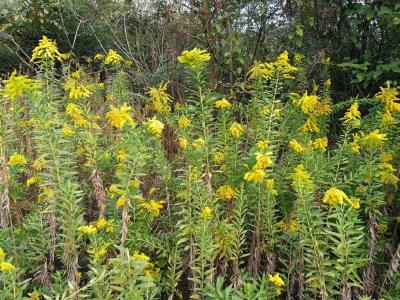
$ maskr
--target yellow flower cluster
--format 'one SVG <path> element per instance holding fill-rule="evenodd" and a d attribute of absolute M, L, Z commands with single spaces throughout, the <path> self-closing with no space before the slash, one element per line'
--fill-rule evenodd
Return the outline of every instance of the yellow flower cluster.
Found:
<path fill-rule="evenodd" d="M 159 87 L 152 87 L 148 89 L 147 94 L 149 95 L 149 99 L 151 106 L 152 109 L 158 112 L 162 111 L 167 112 L 171 109 L 168 107 L 168 103 L 172 101 L 172 97 L 167 93 L 168 83 L 163 84 L 162 82 Z"/>
<path fill-rule="evenodd" d="M 98 231 L 105 229 L 107 233 L 109 233 L 113 232 L 113 220 L 108 220 L 104 218 L 101 217 L 92 225 L 95 226 Z"/>
<path fill-rule="evenodd" d="M 219 109 L 223 110 L 231 107 L 231 103 L 229 101 L 224 98 L 221 99 L 216 101 L 215 103 L 215 107 L 218 109 Z"/>
<path fill-rule="evenodd" d="M 164 124 L 160 121 L 156 119 L 156 117 L 151 118 L 153 119 L 148 119 L 145 123 L 147 127 L 147 130 L 152 134 L 160 138 L 164 128 Z"/>
<path fill-rule="evenodd" d="M 186 127 L 190 126 L 190 120 L 184 115 L 182 115 L 178 120 L 178 124 L 179 128 L 188 128 Z"/>
<path fill-rule="evenodd" d="M 0 92 L 7 97 L 12 101 L 15 101 L 19 97 L 29 92 L 34 91 L 39 89 L 42 83 L 38 80 L 29 79 L 27 76 L 21 75 L 18 76 L 16 71 L 13 71 L 9 79 L 7 80 L 3 80 L 4 85 L 5 83 L 4 89 Z"/>
<path fill-rule="evenodd" d="M 3 249 L 0 246 L 0 270 L 3 272 L 9 272 L 13 270 L 15 268 L 14 265 L 8 262 L 4 261 L 6 255 Z"/>
<path fill-rule="evenodd" d="M 286 222 L 282 220 L 277 223 L 277 227 L 283 231 L 287 231 L 291 233 L 294 233 L 298 228 L 298 223 L 294 220 L 289 220 Z"/>
<path fill-rule="evenodd" d="M 106 119 L 108 123 L 118 129 L 122 129 L 126 123 L 133 127 L 135 126 L 135 123 L 131 116 L 132 108 L 125 103 L 119 108 L 117 108 L 111 105 L 110 106 L 111 111 L 109 111 L 106 115 Z"/>
<path fill-rule="evenodd" d="M 271 62 L 267 63 L 256 62 L 252 68 L 249 73 L 249 79 L 255 79 L 257 78 L 261 79 L 270 80 L 275 73 L 283 79 L 294 79 L 293 73 L 298 69 L 289 63 L 288 52 L 284 50 L 284 52 L 280 54 L 275 62 Z"/>
<path fill-rule="evenodd" d="M 238 138 L 243 134 L 244 130 L 243 126 L 240 124 L 236 122 L 235 122 L 233 123 L 232 123 L 229 129 L 230 132 L 233 137 Z"/>
<path fill-rule="evenodd" d="M 266 173 L 264 170 L 260 169 L 255 169 L 245 173 L 244 178 L 244 180 L 249 181 L 247 182 L 261 183 L 266 175 Z"/>
<path fill-rule="evenodd" d="M 70 75 L 64 84 L 64 90 L 69 93 L 69 98 L 72 99 L 87 98 L 91 96 L 92 94 L 91 87 L 92 86 L 83 84 L 79 79 L 81 78 L 81 73 L 83 73 L 79 70 Z"/>
<path fill-rule="evenodd" d="M 353 137 L 353 141 L 350 145 L 351 149 L 354 153 L 359 153 L 361 148 L 362 149 L 373 150 L 382 147 L 387 139 L 387 138 L 386 134 L 382 133 L 380 133 L 379 129 L 377 129 L 367 134 L 361 132 L 361 134 L 354 134 Z"/>
<path fill-rule="evenodd" d="M 84 234 L 91 235 L 96 234 L 97 232 L 97 228 L 94 226 L 90 224 L 91 225 L 88 225 L 82 226 L 78 228 L 78 231 Z"/>
<path fill-rule="evenodd" d="M 28 178 L 26 182 L 27 187 L 31 187 L 29 186 L 36 184 L 38 182 L 38 178 L 35 176 Z"/>
<path fill-rule="evenodd" d="M 45 199 L 50 198 L 54 198 L 55 194 L 54 190 L 49 187 L 45 186 L 46 187 L 41 187 L 40 192 L 38 196 L 37 201 L 39 204 L 43 202 Z"/>
<path fill-rule="evenodd" d="M 179 147 L 182 149 L 186 149 L 188 145 L 188 143 L 187 139 L 181 137 L 181 139 L 180 137 L 178 141 L 179 143 Z"/>
<path fill-rule="evenodd" d="M 318 138 L 312 141 L 309 141 L 307 146 L 304 145 L 297 141 L 298 140 L 292 139 L 289 143 L 289 147 L 293 150 L 298 153 L 303 153 L 311 149 L 321 149 L 322 151 L 326 151 L 328 145 L 328 141 L 327 137 L 321 137 L 323 138 Z"/>
<path fill-rule="evenodd" d="M 38 46 L 34 48 L 31 59 L 32 62 L 51 61 L 57 60 L 61 62 L 61 61 L 65 60 L 68 56 L 68 55 L 60 53 L 57 47 L 56 42 L 49 39 L 45 36 L 44 35 L 40 41 Z"/>
<path fill-rule="evenodd" d="M 218 197 L 222 200 L 227 201 L 229 201 L 233 199 L 236 194 L 235 190 L 229 185 L 224 185 L 220 187 L 219 187 L 216 192 Z"/>
<path fill-rule="evenodd" d="M 271 157 L 273 153 L 272 152 L 260 153 L 262 152 L 257 152 L 256 155 L 256 162 L 254 166 L 253 165 L 253 170 L 258 169 L 263 169 L 269 167 L 273 165 L 273 161 L 272 161 Z"/>
<path fill-rule="evenodd" d="M 198 151 L 200 150 L 205 143 L 204 139 L 200 138 L 199 138 L 195 140 L 194 140 L 192 144 L 194 149 Z"/>
<path fill-rule="evenodd" d="M 258 149 L 264 150 L 267 149 L 271 142 L 267 140 L 262 140 L 258 141 L 256 145 Z"/>
<path fill-rule="evenodd" d="M 122 61 L 123 63 L 123 59 L 115 50 L 109 49 L 108 53 L 105 59 L 105 62 L 103 62 L 107 65 L 111 64 L 112 65 L 119 65 Z"/>
<path fill-rule="evenodd" d="M 149 200 L 148 202 L 140 204 L 140 208 L 144 209 L 145 210 L 151 214 L 156 217 L 158 217 L 160 213 L 160 211 L 163 207 L 163 203 L 164 205 L 166 202 L 162 200 L 157 201 L 155 200 Z"/>
<path fill-rule="evenodd" d="M 396 112 L 400 112 L 400 105 L 399 100 L 400 102 L 399 94 L 398 90 L 395 88 L 390 86 L 390 82 L 388 80 L 386 87 L 381 87 L 379 92 L 375 95 L 378 99 L 385 103 L 385 113 L 383 114 L 382 121 L 383 124 L 392 124 L 394 123 L 394 119 L 392 114 Z"/>
<path fill-rule="evenodd" d="M 291 177 L 292 179 L 293 186 L 294 186 L 296 190 L 300 190 L 303 188 L 308 189 L 312 189 L 314 188 L 314 184 L 310 175 L 305 169 L 303 165 L 301 164 L 294 168 L 294 172 Z"/>
<path fill-rule="evenodd" d="M 178 61 L 183 64 L 187 66 L 190 69 L 196 71 L 200 70 L 207 65 L 207 63 L 210 59 L 210 54 L 206 51 L 201 49 L 195 48 L 191 50 L 186 50 L 182 52 L 182 54 L 178 57 Z"/>
<path fill-rule="evenodd" d="M 308 94 L 306 91 L 300 99 L 292 101 L 295 102 L 293 103 L 299 106 L 304 114 L 308 114 L 312 113 L 315 109 L 319 102 L 318 96 L 316 95 L 308 95 Z"/>
<path fill-rule="evenodd" d="M 304 146 L 296 140 L 295 139 L 291 139 L 293 140 L 289 141 L 289 147 L 294 151 L 298 153 L 303 153 L 307 150 L 305 146 Z"/>
<path fill-rule="evenodd" d="M 360 201 L 358 198 L 354 197 L 348 197 L 342 190 L 335 188 L 331 188 L 325 192 L 323 199 L 323 203 L 333 206 L 337 205 L 337 204 L 341 205 L 345 202 L 346 202 L 354 208 L 357 209 L 360 207 Z"/>
<path fill-rule="evenodd" d="M 271 275 L 271 274 L 268 275 L 268 279 L 271 283 L 277 287 L 281 287 L 284 286 L 284 282 L 282 278 L 281 278 L 279 273 L 275 273 L 275 275 Z"/>
<path fill-rule="evenodd" d="M 21 154 L 15 153 L 10 156 L 7 164 L 10 166 L 18 166 L 25 165 L 27 162 L 26 158 Z"/>
<path fill-rule="evenodd" d="M 66 107 L 66 115 L 70 117 L 73 121 L 76 126 L 81 127 L 87 126 L 89 123 L 82 115 L 83 113 L 81 108 L 77 105 L 72 103 L 68 103 Z"/>
<path fill-rule="evenodd" d="M 352 104 L 345 114 L 343 118 L 340 119 L 343 121 L 343 124 L 351 124 L 355 127 L 356 127 L 360 126 L 361 114 L 359 110 L 359 106 L 357 102 Z"/>
<path fill-rule="evenodd" d="M 212 216 L 212 211 L 210 207 L 207 206 L 203 208 L 200 214 L 200 217 L 204 220 L 209 220 Z"/>
<path fill-rule="evenodd" d="M 268 191 L 271 192 L 272 195 L 277 196 L 278 194 L 277 190 L 275 188 L 275 183 L 274 179 L 269 179 L 265 180 L 265 186 Z"/>
<path fill-rule="evenodd" d="M 387 184 L 395 185 L 398 183 L 399 179 L 395 174 L 397 170 L 396 170 L 390 162 L 391 159 L 384 159 L 382 163 L 379 165 L 380 171 L 380 178 L 382 182 L 382 183 Z"/>

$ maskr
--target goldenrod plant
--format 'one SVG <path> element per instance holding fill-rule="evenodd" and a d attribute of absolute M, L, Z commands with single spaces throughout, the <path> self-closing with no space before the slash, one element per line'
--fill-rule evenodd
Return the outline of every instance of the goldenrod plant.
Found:
<path fill-rule="evenodd" d="M 395 283 L 399 276 L 400 252 L 395 235 L 399 231 L 400 218 L 398 196 L 400 139 L 398 133 L 400 106 L 399 92 L 395 82 L 388 81 L 374 96 L 335 103 L 331 98 L 329 67 L 332 62 L 324 57 L 319 82 L 308 81 L 302 55 L 282 51 L 275 59 L 254 62 L 242 84 L 246 97 L 239 99 L 233 90 L 218 90 L 209 81 L 209 69 L 214 56 L 200 48 L 184 50 L 177 58 L 182 81 L 178 96 L 173 81 L 165 78 L 141 90 L 130 84 L 128 68 L 132 67 L 122 52 L 112 49 L 91 58 L 95 65 L 75 65 L 72 54 L 61 54 L 54 40 L 43 37 L 31 55 L 31 63 L 35 73 L 30 76 L 14 71 L 3 81 L 0 92 L 0 299 L 346 299 L 398 299 L 399 291 Z M 340 130 L 332 134 L 332 123 Z"/>

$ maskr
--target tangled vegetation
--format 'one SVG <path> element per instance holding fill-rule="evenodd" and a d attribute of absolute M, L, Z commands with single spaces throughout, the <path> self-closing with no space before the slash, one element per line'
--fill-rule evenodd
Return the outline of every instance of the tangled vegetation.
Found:
<path fill-rule="evenodd" d="M 30 77 L 15 71 L 2 83 L 0 103 L 0 271 L 1 299 L 299 299 L 399 299 L 398 270 L 400 255 L 398 240 L 400 213 L 398 186 L 400 138 L 398 133 L 400 101 L 398 88 L 390 80 L 369 98 L 354 98 L 334 104 L 331 98 L 330 58 L 323 57 L 320 80 L 308 84 L 303 56 L 284 51 L 271 61 L 254 61 L 242 84 L 247 101 L 236 101 L 235 89 L 222 94 L 209 82 L 210 52 L 196 48 L 184 50 L 177 58 L 184 88 L 182 97 L 178 99 L 169 94 L 170 83 L 164 81 L 139 91 L 132 88 L 127 74 L 133 63 L 115 49 L 92 57 L 90 65 L 77 67 L 70 63 L 73 55 L 60 52 L 55 41 L 44 36 L 32 52 L 29 60 L 36 74 Z M 340 129 L 340 135 L 330 135 L 332 118 Z"/>

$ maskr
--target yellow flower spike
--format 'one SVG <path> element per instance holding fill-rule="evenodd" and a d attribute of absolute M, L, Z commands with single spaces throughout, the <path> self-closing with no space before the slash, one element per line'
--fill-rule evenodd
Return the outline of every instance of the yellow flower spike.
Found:
<path fill-rule="evenodd" d="M 195 140 L 194 140 L 192 144 L 194 149 L 197 151 L 199 151 L 205 143 L 204 139 L 200 138 L 199 138 Z"/>
<path fill-rule="evenodd" d="M 182 52 L 182 54 L 178 57 L 178 61 L 183 64 L 187 66 L 190 69 L 197 71 L 201 69 L 207 65 L 207 63 L 210 59 L 210 55 L 207 51 L 196 48 L 195 48 L 191 50 L 186 50 Z"/>
<path fill-rule="evenodd" d="M 322 151 L 326 151 L 328 145 L 328 141 L 327 137 L 322 137 L 324 138 L 318 138 L 313 141 L 312 140 L 312 145 L 313 149 L 321 149 Z"/>
<path fill-rule="evenodd" d="M 166 108 L 167 104 L 172 101 L 172 97 L 167 93 L 168 83 L 163 84 L 162 82 L 158 87 L 152 87 L 148 88 L 147 93 L 150 96 L 149 101 L 151 104 L 151 108 L 157 112 L 162 111 L 169 111 Z"/>
<path fill-rule="evenodd" d="M 148 132 L 149 132 L 159 138 L 160 138 L 164 128 L 164 124 L 160 121 L 156 119 L 156 117 L 151 118 L 153 119 L 148 119 L 145 123 L 145 124 L 147 127 Z"/>
<path fill-rule="evenodd" d="M 10 156 L 7 164 L 10 166 L 21 166 L 26 164 L 27 162 L 26 158 L 21 154 L 15 153 Z"/>
<path fill-rule="evenodd" d="M 139 253 L 138 251 L 135 251 L 132 256 L 134 260 L 138 260 L 148 262 L 150 261 L 150 257 L 149 257 L 143 253 Z"/>
<path fill-rule="evenodd" d="M 343 124 L 354 124 L 352 125 L 356 127 L 360 126 L 361 112 L 360 114 L 359 108 L 359 104 L 357 103 L 353 103 L 349 109 L 348 109 L 343 118 L 340 119 L 343 121 Z"/>
<path fill-rule="evenodd" d="M 7 97 L 12 101 L 15 101 L 19 97 L 29 92 L 37 90 L 41 87 L 41 82 L 38 80 L 34 80 L 22 75 L 18 76 L 16 71 L 14 70 L 8 80 L 3 80 L 4 85 L 5 84 L 4 88 L 0 93 Z"/>
<path fill-rule="evenodd" d="M 104 62 L 107 65 L 119 65 L 122 61 L 123 63 L 123 58 L 114 50 L 111 49 L 109 50 Z"/>
<path fill-rule="evenodd" d="M 294 168 L 294 172 L 291 177 L 292 178 L 294 187 L 298 189 L 302 187 L 304 187 L 308 189 L 312 189 L 314 186 L 314 184 L 309 173 L 307 172 L 302 164 L 301 164 Z"/>
<path fill-rule="evenodd" d="M 97 228 L 92 225 L 84 225 L 86 226 L 82 226 L 78 228 L 78 231 L 85 234 L 90 235 L 96 234 L 97 232 Z"/>
<path fill-rule="evenodd" d="M 36 289 L 35 287 L 34 290 L 32 292 L 28 293 L 29 298 L 30 297 L 29 299 L 32 300 L 40 300 L 40 295 Z"/>
<path fill-rule="evenodd" d="M 268 279 L 271 283 L 277 287 L 281 287 L 285 284 L 282 278 L 281 278 L 279 273 L 275 273 L 275 275 L 271 275 L 271 274 L 268 275 Z"/>
<path fill-rule="evenodd" d="M 35 176 L 33 177 L 31 177 L 27 179 L 26 183 L 27 187 L 31 187 L 29 186 L 36 184 L 38 182 L 38 178 Z"/>
<path fill-rule="evenodd" d="M 53 61 L 57 60 L 61 62 L 66 59 L 68 55 L 60 53 L 57 47 L 56 42 L 49 39 L 45 36 L 44 35 L 40 41 L 39 40 L 39 45 L 35 48 L 34 49 L 32 53 L 31 62 L 52 61 Z"/>
<path fill-rule="evenodd" d="M 306 147 L 299 143 L 297 140 L 293 139 L 289 142 L 289 147 L 293 150 L 298 153 L 303 153 L 307 150 Z"/>
<path fill-rule="evenodd" d="M 348 202 L 349 200 L 348 196 L 341 190 L 336 188 L 331 188 L 325 192 L 323 199 L 323 203 L 328 204 L 333 206 L 338 204 L 342 205 L 344 202 L 344 201 Z"/>
<path fill-rule="evenodd" d="M 79 79 L 81 75 L 77 75 L 77 71 L 67 78 L 66 82 L 64 84 L 64 90 L 69 93 L 69 98 L 75 100 L 81 98 L 87 98 L 91 96 L 92 94 L 91 88 L 93 88 L 89 85 L 84 85 Z"/>
<path fill-rule="evenodd" d="M 62 136 L 65 137 L 69 137 L 73 135 L 74 133 L 74 132 L 68 124 L 64 124 L 62 128 Z"/>
<path fill-rule="evenodd" d="M 5 254 L 4 250 L 0 247 L 0 260 L 3 260 L 5 258 Z"/>
<path fill-rule="evenodd" d="M 233 122 L 229 129 L 230 132 L 233 137 L 238 138 L 243 134 L 244 130 L 243 126 L 240 124 L 236 122 Z"/>
<path fill-rule="evenodd" d="M 266 140 L 261 140 L 259 141 L 258 141 L 256 145 L 258 149 L 264 150 L 267 149 L 271 142 L 272 141 Z"/>
<path fill-rule="evenodd" d="M 94 59 L 97 60 L 103 60 L 104 59 L 104 55 L 99 53 L 95 55 Z"/>
<path fill-rule="evenodd" d="M 224 185 L 220 187 L 219 187 L 216 192 L 217 195 L 221 200 L 228 201 L 232 200 L 236 194 L 235 190 L 229 185 Z"/>
<path fill-rule="evenodd" d="M 212 210 L 207 206 L 203 208 L 200 214 L 200 217 L 204 220 L 209 220 L 212 216 Z"/>
<path fill-rule="evenodd" d="M 273 152 L 259 153 L 260 152 L 256 153 L 256 163 L 253 167 L 253 170 L 257 169 L 261 169 L 269 167 L 273 165 L 273 162 L 271 158 Z"/>
<path fill-rule="evenodd" d="M 10 272 L 15 268 L 14 265 L 8 262 L 1 262 L 0 265 L 0 270 L 4 272 Z"/>
<path fill-rule="evenodd" d="M 158 201 L 154 200 L 151 200 L 145 203 L 142 203 L 138 206 L 148 212 L 152 215 L 156 217 L 158 217 L 160 213 L 160 211 L 163 207 L 163 203 L 164 205 L 166 202 L 162 200 Z"/>
<path fill-rule="evenodd" d="M 183 149 L 186 149 L 188 145 L 188 143 L 187 139 L 183 138 L 179 138 L 179 147 Z"/>
<path fill-rule="evenodd" d="M 118 129 L 121 129 L 127 124 L 133 127 L 135 127 L 135 123 L 131 116 L 132 108 L 125 103 L 119 108 L 117 108 L 111 105 L 110 107 L 111 111 L 109 111 L 106 115 L 106 119 L 109 124 L 114 127 Z"/>
<path fill-rule="evenodd" d="M 223 110 L 231 107 L 231 103 L 227 100 L 224 98 L 221 99 L 215 102 L 215 106 L 218 110 L 219 109 Z"/>
<path fill-rule="evenodd" d="M 214 154 L 214 162 L 219 165 L 225 161 L 225 154 L 223 152 L 219 151 Z"/>
<path fill-rule="evenodd" d="M 182 115 L 178 120 L 178 124 L 179 128 L 186 128 L 190 126 L 190 120 L 184 115 Z"/>
<path fill-rule="evenodd" d="M 297 100 L 294 100 L 293 102 L 300 107 L 303 113 L 308 114 L 312 113 L 315 109 L 319 103 L 319 101 L 318 96 L 314 95 L 308 95 L 308 93 L 306 91 L 301 98 Z"/>
<path fill-rule="evenodd" d="M 128 198 L 124 195 L 123 195 L 121 196 L 120 196 L 116 203 L 116 208 L 118 209 L 125 206 L 128 202 Z"/>
<path fill-rule="evenodd" d="M 352 208 L 357 209 L 361 208 L 360 207 L 360 199 L 352 196 L 350 197 L 349 198 L 348 203 L 350 204 Z"/>
<path fill-rule="evenodd" d="M 248 182 L 261 183 L 266 175 L 265 171 L 261 169 L 257 169 L 250 171 L 244 174 L 244 180 L 248 181 Z"/>

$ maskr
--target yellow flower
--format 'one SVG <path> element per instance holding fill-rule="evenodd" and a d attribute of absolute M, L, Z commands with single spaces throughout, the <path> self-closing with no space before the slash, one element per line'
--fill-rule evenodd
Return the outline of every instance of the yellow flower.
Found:
<path fill-rule="evenodd" d="M 178 57 L 178 61 L 183 64 L 187 66 L 190 69 L 195 70 L 193 71 L 199 70 L 206 66 L 207 63 L 210 59 L 210 55 L 207 51 L 196 48 L 195 48 L 191 50 L 186 50 L 182 52 L 181 56 Z"/>
<path fill-rule="evenodd" d="M 348 203 L 353 207 L 351 208 L 358 209 L 360 208 L 360 199 L 352 196 L 350 198 L 349 196 Z"/>
<path fill-rule="evenodd" d="M 116 128 L 121 129 L 123 128 L 125 124 L 128 124 L 134 127 L 135 123 L 131 116 L 131 114 L 132 108 L 125 103 L 119 108 L 117 108 L 111 105 L 111 107 L 110 105 L 111 111 L 106 114 L 106 118 L 108 123 Z"/>
<path fill-rule="evenodd" d="M 109 49 L 108 53 L 105 59 L 105 63 L 106 65 L 110 64 L 115 65 L 119 65 L 123 60 L 123 59 L 115 50 Z"/>
<path fill-rule="evenodd" d="M 319 138 L 315 139 L 312 143 L 312 147 L 315 149 L 320 149 L 324 151 L 326 150 L 328 145 L 328 141 L 327 137 L 322 137 L 324 138 Z"/>
<path fill-rule="evenodd" d="M 70 77 L 68 77 L 64 85 L 64 90 L 69 93 L 69 98 L 72 99 L 87 98 L 91 96 L 92 94 L 90 85 L 85 85 L 79 80 L 80 76 L 79 74 L 78 78 L 74 78 L 72 74 Z"/>
<path fill-rule="evenodd" d="M 30 79 L 26 76 L 21 75 L 17 77 L 17 72 L 14 70 L 8 80 L 2 80 L 5 85 L 3 91 L 1 91 L 1 93 L 8 97 L 11 101 L 13 101 L 17 98 L 31 91 L 37 90 L 39 89 L 41 85 L 40 81 L 36 80 Z"/>
<path fill-rule="evenodd" d="M 3 260 L 5 258 L 5 254 L 4 250 L 0 247 L 0 260 Z"/>
<path fill-rule="evenodd" d="M 64 124 L 62 130 L 62 136 L 67 137 L 72 136 L 74 133 L 74 131 L 70 128 L 68 124 Z"/>
<path fill-rule="evenodd" d="M 272 152 L 268 152 L 264 153 L 256 153 L 256 163 L 253 167 L 254 171 L 256 169 L 261 169 L 269 167 L 273 165 L 273 162 L 271 158 Z"/>
<path fill-rule="evenodd" d="M 303 112 L 303 113 L 308 114 L 312 113 L 314 111 L 318 104 L 319 103 L 318 96 L 314 95 L 308 95 L 307 92 L 302 95 L 304 96 L 298 100 L 294 100 L 293 102 L 300 107 Z"/>
<path fill-rule="evenodd" d="M 97 228 L 92 225 L 84 225 L 86 226 L 82 226 L 78 228 L 78 231 L 88 235 L 92 235 L 96 233 L 97 233 Z"/>
<path fill-rule="evenodd" d="M 0 265 L 0 270 L 4 272 L 8 272 L 12 271 L 15 267 L 11 263 L 7 262 L 1 262 Z"/>
<path fill-rule="evenodd" d="M 387 138 L 386 134 L 380 133 L 381 132 L 377 129 L 373 131 L 366 135 L 362 136 L 360 143 L 362 147 L 368 148 L 370 149 L 379 148 L 383 146 L 385 141 L 387 140 Z"/>
<path fill-rule="evenodd" d="M 126 205 L 128 203 L 128 199 L 125 195 L 121 195 L 123 196 L 120 196 L 116 203 L 116 207 L 117 209 L 122 207 Z"/>
<path fill-rule="evenodd" d="M 11 155 L 8 161 L 8 165 L 10 166 L 14 166 L 25 165 L 27 162 L 26 158 L 21 154 L 19 154 L 15 153 Z"/>
<path fill-rule="evenodd" d="M 380 89 L 381 91 L 375 95 L 378 99 L 385 103 L 385 112 L 382 117 L 382 120 L 383 124 L 389 124 L 394 123 L 394 119 L 392 115 L 392 113 L 396 112 L 400 112 L 400 103 L 398 102 L 400 99 L 398 96 L 399 94 L 397 88 L 393 87 L 390 86 L 390 82 L 388 80 L 387 83 L 386 88 L 382 87 Z"/>
<path fill-rule="evenodd" d="M 104 55 L 99 53 L 95 55 L 94 59 L 98 60 L 102 60 L 104 57 Z"/>
<path fill-rule="evenodd" d="M 306 121 L 306 123 L 300 128 L 300 132 L 303 134 L 310 132 L 320 133 L 320 129 L 318 125 L 317 119 L 315 114 L 312 114 Z"/>
<path fill-rule="evenodd" d="M 344 203 L 344 201 L 349 201 L 349 199 L 347 195 L 341 190 L 336 188 L 330 188 L 329 190 L 325 192 L 325 194 L 323 198 L 323 203 L 330 204 L 328 205 L 333 205 L 340 204 L 340 205 Z"/>
<path fill-rule="evenodd" d="M 244 176 L 244 180 L 249 181 L 247 182 L 261 183 L 266 175 L 265 171 L 261 169 L 254 169 L 254 170 L 247 172 Z"/>
<path fill-rule="evenodd" d="M 262 79 L 269 80 L 271 79 L 274 72 L 274 66 L 270 63 L 263 63 L 256 61 L 253 66 L 249 72 L 249 79 L 253 79 L 258 78 Z"/>
<path fill-rule="evenodd" d="M 289 52 L 285 51 L 280 54 L 277 58 L 275 62 L 263 63 L 259 62 L 255 62 L 252 68 L 249 72 L 249 79 L 253 79 L 260 78 L 258 79 L 270 80 L 274 74 L 278 74 L 277 75 L 284 79 L 294 79 L 292 73 L 296 71 L 297 68 L 289 64 L 288 53 Z"/>
<path fill-rule="evenodd" d="M 159 87 L 152 87 L 148 89 L 147 93 L 150 97 L 149 101 L 150 101 L 152 109 L 158 112 L 167 110 L 168 111 L 165 106 L 170 102 L 172 101 L 172 97 L 167 93 L 168 83 L 163 84 L 162 82 Z"/>
<path fill-rule="evenodd" d="M 340 119 L 343 121 L 343 124 L 347 124 L 352 123 L 354 127 L 355 125 L 357 128 L 360 124 L 361 114 L 358 108 L 359 106 L 359 104 L 357 103 L 353 103 L 349 109 L 348 109 L 343 118 Z"/>
<path fill-rule="evenodd" d="M 279 273 L 275 273 L 275 275 L 270 275 L 269 273 L 268 278 L 268 280 L 274 285 L 278 287 L 280 287 L 284 286 L 284 282 L 280 276 L 280 274 Z"/>
<path fill-rule="evenodd" d="M 40 300 L 40 295 L 37 291 L 35 287 L 34 290 L 32 292 L 28 293 L 29 298 L 30 297 L 29 299 L 32 300 Z"/>
<path fill-rule="evenodd" d="M 207 220 L 211 218 L 212 216 L 212 210 L 207 206 L 203 208 L 200 215 L 203 220 Z"/>
<path fill-rule="evenodd" d="M 187 128 L 190 124 L 190 120 L 184 115 L 182 115 L 178 120 L 178 124 L 179 128 Z"/>
<path fill-rule="evenodd" d="M 164 124 L 160 121 L 156 119 L 156 117 L 151 118 L 153 119 L 148 119 L 145 124 L 146 124 L 147 128 L 148 131 L 158 137 L 160 138 L 164 128 Z"/>
<path fill-rule="evenodd" d="M 38 178 L 34 176 L 35 177 L 31 177 L 27 179 L 26 183 L 27 187 L 31 187 L 29 186 L 36 184 L 38 182 Z"/>
<path fill-rule="evenodd" d="M 229 185 L 224 185 L 220 187 L 219 187 L 216 192 L 218 196 L 221 200 L 227 200 L 225 201 L 232 200 L 236 194 L 235 190 Z"/>
<path fill-rule="evenodd" d="M 381 163 L 379 166 L 381 171 L 380 174 L 380 178 L 382 182 L 382 183 L 396 185 L 399 180 L 399 178 L 394 174 L 396 171 L 396 169 L 389 163 Z"/>
<path fill-rule="evenodd" d="M 294 168 L 294 172 L 291 177 L 292 177 L 294 187 L 298 190 L 302 188 L 310 189 L 314 189 L 314 184 L 309 173 L 307 172 L 302 164 L 301 164 Z"/>
<path fill-rule="evenodd" d="M 127 150 L 125 149 L 118 149 L 117 154 L 117 161 L 120 163 L 124 163 L 126 159 Z"/>
<path fill-rule="evenodd" d="M 275 296 L 280 296 L 281 294 L 281 290 L 277 288 L 276 290 L 275 288 L 275 293 L 274 291 Z"/>
<path fill-rule="evenodd" d="M 291 233 L 295 232 L 298 228 L 298 223 L 294 220 L 290 220 L 286 222 L 282 220 L 283 221 L 278 222 L 277 225 L 278 228 L 285 231 L 289 231 Z"/>
<path fill-rule="evenodd" d="M 221 99 L 215 102 L 215 107 L 222 110 L 228 108 L 232 107 L 231 106 L 231 103 L 227 100 L 224 98 L 222 99 Z"/>
<path fill-rule="evenodd" d="M 165 201 L 161 200 L 160 201 L 150 200 L 149 202 L 140 204 L 140 207 L 146 210 L 151 214 L 156 217 L 158 217 L 160 213 L 160 211 L 163 207 L 163 204 L 166 203 Z"/>
<path fill-rule="evenodd" d="M 258 146 L 256 147 L 262 150 L 267 149 L 267 147 L 270 145 L 271 141 L 267 140 L 261 140 L 259 141 L 258 141 L 256 146 Z"/>
<path fill-rule="evenodd" d="M 144 253 L 140 253 L 137 251 L 135 251 L 132 256 L 133 258 L 133 259 L 142 261 L 149 262 L 150 260 L 150 258 L 146 255 Z"/>
<path fill-rule="evenodd" d="M 298 140 L 293 139 L 289 142 L 289 147 L 296 152 L 300 153 L 304 153 L 307 149 L 301 144 L 297 141 Z"/>
<path fill-rule="evenodd" d="M 187 139 L 183 138 L 179 138 L 179 144 L 180 148 L 185 149 L 187 148 L 188 143 Z"/>
<path fill-rule="evenodd" d="M 39 62 L 45 60 L 45 61 L 49 60 L 50 61 L 59 60 L 60 62 L 64 60 L 68 55 L 60 53 L 57 47 L 56 42 L 49 39 L 45 36 L 43 36 L 41 40 L 40 39 L 39 44 L 33 51 L 31 60 L 32 62 L 39 61 Z"/>
<path fill-rule="evenodd" d="M 277 196 L 278 194 L 278 193 L 275 188 L 275 186 L 274 179 L 269 179 L 265 180 L 265 185 L 266 189 L 272 193 L 272 195 Z"/>
<path fill-rule="evenodd" d="M 242 125 L 236 122 L 234 122 L 230 127 L 230 129 L 229 130 L 232 136 L 237 138 L 241 136 L 243 134 L 244 130 Z"/>
<path fill-rule="evenodd" d="M 204 139 L 200 138 L 199 138 L 195 140 L 194 140 L 192 144 L 195 149 L 195 150 L 199 151 L 201 148 L 205 143 Z"/>

